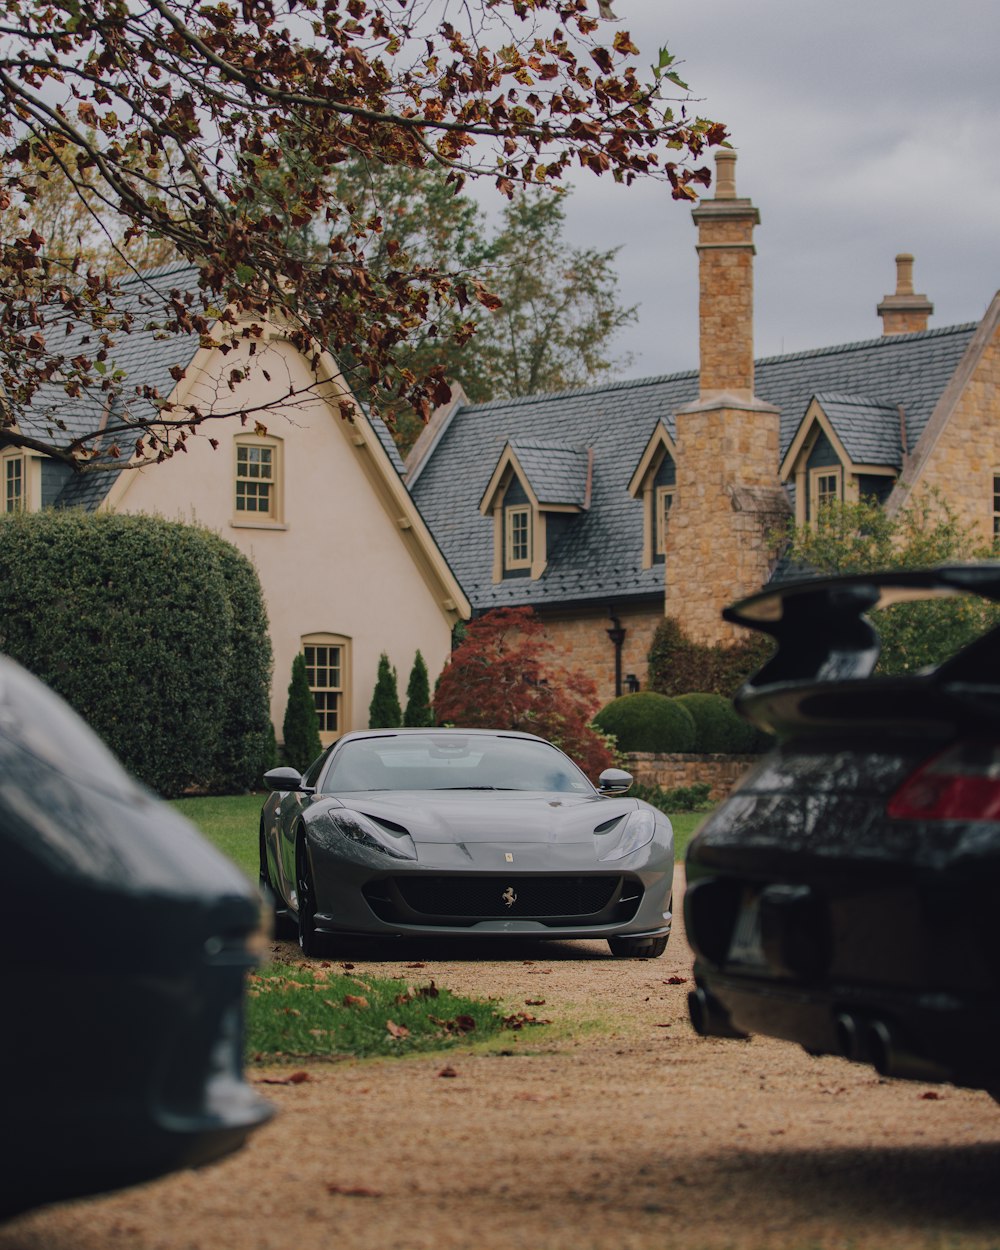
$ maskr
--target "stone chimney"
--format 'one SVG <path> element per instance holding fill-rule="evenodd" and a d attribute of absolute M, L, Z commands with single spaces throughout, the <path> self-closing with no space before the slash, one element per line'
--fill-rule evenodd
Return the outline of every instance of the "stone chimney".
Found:
<path fill-rule="evenodd" d="M 897 282 L 895 294 L 886 296 L 877 307 L 877 311 L 883 322 L 883 335 L 887 336 L 926 330 L 928 318 L 933 312 L 933 305 L 924 294 L 915 294 L 913 286 L 913 254 L 901 253 L 896 256 Z"/>
<path fill-rule="evenodd" d="M 677 478 L 666 543 L 666 614 L 677 618 L 691 637 L 699 643 L 733 642 L 737 631 L 720 620 L 721 609 L 730 601 L 759 589 L 769 578 L 774 553 L 769 538 L 789 511 L 779 479 L 780 410 L 756 398 L 754 391 L 753 334 L 753 231 L 759 220 L 758 209 L 735 193 L 735 152 L 718 152 L 715 197 L 692 210 L 697 228 L 700 277 L 700 399 L 676 413 Z"/>
<path fill-rule="evenodd" d="M 691 214 L 697 226 L 700 279 L 700 394 L 702 398 L 725 393 L 749 400 L 754 392 L 753 335 L 753 231 L 761 217 L 749 199 L 737 197 L 735 183 L 736 153 L 726 149 L 716 154 L 716 198 L 701 203 Z"/>

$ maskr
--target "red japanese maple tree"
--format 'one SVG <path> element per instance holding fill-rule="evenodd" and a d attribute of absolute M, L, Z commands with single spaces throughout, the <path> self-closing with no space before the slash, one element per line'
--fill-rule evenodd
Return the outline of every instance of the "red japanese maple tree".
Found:
<path fill-rule="evenodd" d="M 614 766 L 616 760 L 606 741 L 589 721 L 598 704 L 595 684 L 580 672 L 563 670 L 554 663 L 543 625 L 530 607 L 496 609 L 469 623 L 464 639 L 441 674 L 434 699 L 435 720 L 463 727 L 515 730 L 545 737 L 566 752 L 593 781 L 604 768 Z"/>

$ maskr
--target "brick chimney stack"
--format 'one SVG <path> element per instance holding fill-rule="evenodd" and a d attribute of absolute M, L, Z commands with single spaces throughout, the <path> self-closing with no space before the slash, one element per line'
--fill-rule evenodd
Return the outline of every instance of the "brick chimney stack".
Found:
<path fill-rule="evenodd" d="M 906 252 L 896 255 L 897 283 L 895 294 L 886 296 L 877 307 L 877 311 L 883 322 L 883 336 L 895 335 L 926 330 L 928 318 L 933 312 L 933 306 L 926 296 L 914 292 L 912 272 L 914 257 Z"/>
<path fill-rule="evenodd" d="M 721 609 L 732 600 L 757 590 L 769 577 L 773 555 L 771 534 L 788 514 L 788 505 L 778 477 L 780 411 L 754 395 L 753 330 L 753 231 L 760 214 L 750 201 L 736 196 L 734 151 L 718 152 L 715 198 L 702 202 L 691 214 L 697 226 L 700 281 L 700 393 L 697 401 L 676 412 L 676 486 L 666 539 L 665 608 L 697 643 L 732 642 L 737 631 L 720 620 Z"/>
<path fill-rule="evenodd" d="M 716 156 L 716 190 L 714 199 L 702 202 L 691 214 L 698 228 L 700 291 L 700 394 L 702 398 L 725 393 L 749 400 L 754 394 L 753 333 L 753 230 L 760 220 L 759 212 L 750 200 L 736 196 L 735 176 L 736 152 L 722 149 Z"/>

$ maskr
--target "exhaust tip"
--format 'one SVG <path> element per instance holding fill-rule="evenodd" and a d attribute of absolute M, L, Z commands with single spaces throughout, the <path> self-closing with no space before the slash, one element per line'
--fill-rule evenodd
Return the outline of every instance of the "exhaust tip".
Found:
<path fill-rule="evenodd" d="M 744 1040 L 748 1035 L 736 1029 L 732 1024 L 728 1013 L 723 1005 L 703 987 L 699 987 L 688 994 L 689 1015 L 693 1027 L 700 1036 Z"/>

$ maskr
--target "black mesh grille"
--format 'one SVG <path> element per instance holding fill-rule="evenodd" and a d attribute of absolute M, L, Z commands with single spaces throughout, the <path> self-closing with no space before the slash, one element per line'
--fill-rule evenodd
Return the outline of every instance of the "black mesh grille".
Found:
<path fill-rule="evenodd" d="M 502 918 L 523 918 L 542 919 L 572 917 L 590 917 L 606 909 L 618 896 L 622 879 L 618 876 L 521 877 L 514 876 L 491 878 L 450 876 L 397 878 L 395 884 L 404 904 L 415 912 L 427 915 L 481 919 Z"/>

